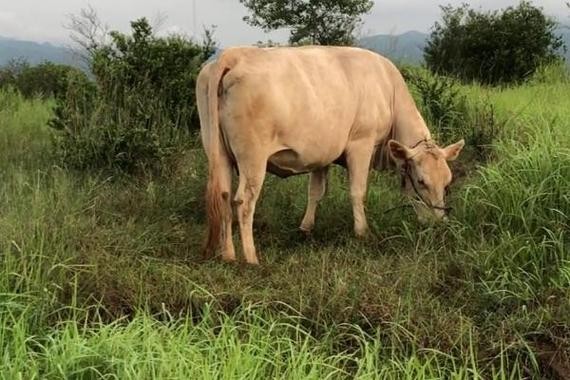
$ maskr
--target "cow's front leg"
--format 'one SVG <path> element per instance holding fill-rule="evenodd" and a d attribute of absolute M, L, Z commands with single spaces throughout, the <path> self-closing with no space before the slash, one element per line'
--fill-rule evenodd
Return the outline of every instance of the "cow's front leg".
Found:
<path fill-rule="evenodd" d="M 346 157 L 350 186 L 350 194 L 353 211 L 354 221 L 354 228 L 355 234 L 359 237 L 365 237 L 368 233 L 368 224 L 366 218 L 364 207 L 364 202 L 367 191 L 367 182 L 370 164 L 374 148 L 374 144 L 364 140 L 358 140 L 349 144 L 346 151 Z"/>
<path fill-rule="evenodd" d="M 318 203 L 322 198 L 326 191 L 326 186 L 328 167 L 323 167 L 325 168 L 318 169 L 310 173 L 307 208 L 299 229 L 305 232 L 311 232 L 315 223 L 315 216 Z"/>

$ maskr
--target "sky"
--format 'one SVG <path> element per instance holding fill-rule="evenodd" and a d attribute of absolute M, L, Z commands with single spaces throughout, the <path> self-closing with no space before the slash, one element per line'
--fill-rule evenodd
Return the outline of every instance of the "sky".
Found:
<path fill-rule="evenodd" d="M 77 14 L 80 9 L 90 5 L 97 11 L 99 18 L 113 30 L 127 31 L 131 20 L 144 16 L 153 21 L 161 20 L 160 33 L 176 32 L 200 38 L 204 26 L 216 25 L 215 38 L 222 47 L 253 43 L 270 39 L 281 42 L 287 41 L 287 31 L 265 33 L 259 29 L 248 26 L 242 19 L 248 12 L 237 0 L 51 0 L 0 0 L 0 36 L 19 39 L 65 44 L 69 42 L 69 32 L 64 26 L 68 21 L 68 14 Z M 370 14 L 365 16 L 361 35 L 388 34 L 398 34 L 412 30 L 427 32 L 440 15 L 439 3 L 458 5 L 467 0 L 377 0 Z M 565 23 L 570 23 L 570 10 L 565 4 L 567 0 L 535 0 L 534 4 L 543 7 L 546 13 Z M 495 9 L 518 4 L 518 0 L 474 0 L 469 2 L 474 8 Z"/>

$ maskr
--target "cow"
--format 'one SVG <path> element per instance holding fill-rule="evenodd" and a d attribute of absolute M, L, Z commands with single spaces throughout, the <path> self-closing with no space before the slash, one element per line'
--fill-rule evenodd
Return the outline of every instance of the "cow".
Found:
<path fill-rule="evenodd" d="M 464 145 L 463 139 L 442 149 L 434 142 L 400 72 L 390 60 L 370 51 L 353 47 L 304 46 L 271 48 L 235 47 L 224 50 L 217 59 L 205 64 L 197 77 L 196 93 L 201 129 L 201 138 L 208 162 L 206 201 L 208 229 L 204 252 L 210 256 L 220 247 L 222 260 L 235 261 L 236 257 L 232 237 L 232 204 L 236 209 L 245 261 L 250 264 L 258 264 L 252 229 L 255 208 L 267 171 L 281 177 L 310 173 L 307 207 L 300 229 L 309 232 L 314 226 L 317 205 L 325 191 L 327 171 L 333 162 L 347 168 L 349 179 L 349 187 L 354 219 L 354 231 L 357 236 L 366 236 L 368 229 L 364 206 L 370 168 L 382 169 L 391 164 L 401 172 L 403 192 L 419 200 L 414 207 L 420 220 L 446 218 L 445 195 L 453 177 L 447 162 L 457 158 Z M 239 177 L 237 190 L 232 200 L 232 172 L 235 167 Z"/>

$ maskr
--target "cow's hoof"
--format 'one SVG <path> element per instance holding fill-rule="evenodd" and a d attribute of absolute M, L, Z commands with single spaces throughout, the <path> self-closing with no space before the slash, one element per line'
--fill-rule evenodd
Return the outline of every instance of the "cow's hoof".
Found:
<path fill-rule="evenodd" d="M 359 231 L 355 231 L 355 235 L 357 239 L 364 240 L 368 239 L 371 235 L 369 230 L 367 229 L 368 230 Z"/>
<path fill-rule="evenodd" d="M 245 263 L 249 266 L 257 266 L 259 265 L 259 261 L 257 257 L 253 257 L 255 258 L 246 258 Z"/>
<path fill-rule="evenodd" d="M 236 262 L 236 259 L 235 254 L 233 255 L 222 255 L 222 261 L 228 263 L 232 263 Z"/>

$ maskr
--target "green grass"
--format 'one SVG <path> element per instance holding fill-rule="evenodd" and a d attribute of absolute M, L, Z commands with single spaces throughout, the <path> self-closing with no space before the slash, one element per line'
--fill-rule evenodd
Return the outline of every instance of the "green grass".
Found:
<path fill-rule="evenodd" d="M 526 86 L 499 90 L 472 86 L 461 88 L 471 102 L 489 101 L 505 123 L 493 148 L 493 160 L 473 170 L 452 189 L 453 218 L 448 225 L 420 226 L 409 209 L 390 209 L 405 202 L 398 193 L 398 178 L 382 172 L 372 174 L 367 209 L 374 236 L 362 242 L 352 237 L 352 218 L 344 171 L 336 169 L 331 173 L 330 190 L 318 210 L 316 231 L 308 238 L 295 231 L 304 211 L 306 178 L 267 179 L 256 216 L 255 235 L 264 263 L 258 268 L 201 260 L 199 253 L 204 232 L 203 193 L 205 182 L 205 161 L 199 146 L 172 161 L 164 174 L 135 178 L 104 172 L 79 172 L 62 168 L 52 153 L 51 132 L 46 124 L 50 114 L 50 101 L 26 100 L 13 93 L 0 92 L 0 371 L 3 378 L 281 378 L 486 379 L 551 378 L 561 374 L 570 356 L 570 97 L 570 83 L 549 72 Z"/>

